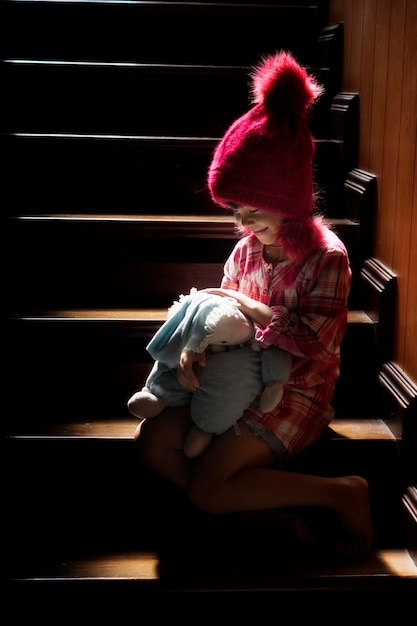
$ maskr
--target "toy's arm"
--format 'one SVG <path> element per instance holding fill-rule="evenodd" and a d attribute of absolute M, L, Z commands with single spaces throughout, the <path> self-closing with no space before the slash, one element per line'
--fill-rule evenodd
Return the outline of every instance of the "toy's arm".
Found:
<path fill-rule="evenodd" d="M 179 362 L 177 366 L 177 377 L 179 382 L 187 389 L 194 391 L 199 387 L 199 382 L 194 372 L 193 367 L 195 363 L 197 363 L 204 368 L 206 364 L 206 355 L 205 351 L 200 354 L 184 348 L 181 353 Z"/>

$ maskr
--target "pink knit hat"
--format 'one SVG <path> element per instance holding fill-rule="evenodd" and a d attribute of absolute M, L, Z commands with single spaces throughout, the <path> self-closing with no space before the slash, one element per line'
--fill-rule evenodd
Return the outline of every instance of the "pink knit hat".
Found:
<path fill-rule="evenodd" d="M 208 183 L 212 199 L 221 206 L 230 208 L 230 204 L 244 204 L 255 208 L 278 213 L 295 224 L 286 223 L 279 233 L 288 241 L 282 241 L 283 247 L 287 243 L 287 253 L 296 260 L 301 260 L 316 248 L 320 247 L 323 237 L 321 224 L 311 218 L 313 206 L 313 183 L 312 168 L 314 144 L 308 125 L 309 106 L 322 94 L 322 88 L 288 52 L 280 52 L 264 59 L 252 73 L 252 93 L 254 105 L 250 110 L 231 125 L 217 146 L 208 172 Z"/>

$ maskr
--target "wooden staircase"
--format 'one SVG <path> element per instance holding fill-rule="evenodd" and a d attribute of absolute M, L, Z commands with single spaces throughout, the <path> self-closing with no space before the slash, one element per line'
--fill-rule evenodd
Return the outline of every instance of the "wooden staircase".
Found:
<path fill-rule="evenodd" d="M 183 621 L 191 620 L 190 599 L 201 600 L 205 618 L 214 618 L 225 605 L 241 617 L 264 608 L 297 610 L 301 618 L 321 610 L 330 598 L 346 616 L 384 617 L 395 602 L 396 616 L 409 615 L 417 589 L 417 478 L 415 460 L 417 389 L 391 362 L 396 276 L 372 256 L 376 177 L 357 168 L 359 94 L 341 92 L 343 24 L 327 25 L 326 2 L 251 4 L 239 2 L 69 2 L 5 0 L 0 9 L 5 32 L 2 49 L 4 187 L 2 219 L 3 281 L 3 333 L 6 407 L 2 420 L 4 552 L 2 578 L 4 605 L 24 616 L 56 619 L 51 598 L 68 617 L 108 617 L 113 610 L 120 621 L 146 608 L 157 618 L 180 608 Z M 332 521 L 321 511 L 307 511 L 322 539 L 316 547 L 300 549 L 292 539 L 292 512 L 276 513 L 260 521 L 236 516 L 212 517 L 194 509 L 183 495 L 141 466 L 132 439 L 137 422 L 127 412 L 126 401 L 147 376 L 151 362 L 144 348 L 180 292 L 219 284 L 223 264 L 236 239 L 231 218 L 212 204 L 206 186 L 206 172 L 215 143 L 231 122 L 248 108 L 248 70 L 262 55 L 282 48 L 291 50 L 325 85 L 326 93 L 311 122 L 316 141 L 315 169 L 324 215 L 348 246 L 354 274 L 349 304 L 349 324 L 342 346 L 341 374 L 334 401 L 336 416 L 324 440 L 292 462 L 292 469 L 328 475 L 360 474 L 369 480 L 376 545 L 370 558 L 352 564 L 336 560 L 327 547 Z M 283 524 L 283 545 L 269 546 L 262 538 L 268 524 Z"/>

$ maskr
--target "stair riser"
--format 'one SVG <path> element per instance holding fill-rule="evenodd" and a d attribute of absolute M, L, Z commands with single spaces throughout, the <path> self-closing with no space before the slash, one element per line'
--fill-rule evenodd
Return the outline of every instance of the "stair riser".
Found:
<path fill-rule="evenodd" d="M 29 312 L 40 308 L 113 307 L 168 307 L 182 293 L 188 293 L 191 287 L 201 288 L 219 285 L 223 272 L 223 266 L 237 240 L 233 225 L 219 225 L 219 233 L 206 234 L 199 232 L 198 224 L 175 232 L 169 227 L 169 219 L 150 230 L 144 225 L 120 222 L 40 220 L 10 220 L 4 234 L 8 241 L 17 242 L 10 250 L 7 260 L 10 268 L 6 283 L 10 294 L 9 305 L 16 311 Z M 335 229 L 347 246 L 355 278 L 351 293 L 350 305 L 355 308 L 359 301 L 357 285 L 360 268 L 356 255 L 360 224 L 348 222 L 335 225 Z"/>
<path fill-rule="evenodd" d="M 250 65 L 259 60 L 260 55 L 282 48 L 291 49 L 303 60 L 311 60 L 311 52 L 315 47 L 321 24 L 321 9 L 310 6 L 272 5 L 257 8 L 256 4 L 239 7 L 239 28 L 236 28 L 236 5 L 228 4 L 135 2 L 107 3 L 60 2 L 26 3 L 5 3 L 3 18 L 8 20 L 7 38 L 3 45 L 7 58 L 32 58 L 147 62 L 240 64 Z"/>
<path fill-rule="evenodd" d="M 22 321 L 8 324 L 8 336 L 11 353 L 4 356 L 8 365 L 7 376 L 10 382 L 5 388 L 8 411 L 3 423 L 3 428 L 11 428 L 11 433 L 26 428 L 33 432 L 51 419 L 55 421 L 73 419 L 75 415 L 80 415 L 81 419 L 128 414 L 126 403 L 130 395 L 142 387 L 153 361 L 145 348 L 158 324 L 132 323 L 131 330 L 126 331 L 126 326 L 108 325 L 102 322 L 54 321 L 48 322 Z M 337 383 L 334 405 L 339 415 L 351 415 L 353 408 L 357 414 L 365 416 L 378 412 L 374 400 L 377 371 L 371 356 L 375 353 L 373 325 L 350 324 L 342 344 L 342 357 L 341 376 Z M 360 351 L 363 356 L 359 364 L 354 356 Z"/>
<path fill-rule="evenodd" d="M 217 139 L 193 139 L 145 137 L 45 137 L 9 136 L 4 138 L 4 145 L 8 155 L 5 176 L 10 193 L 7 214 L 30 214 L 37 211 L 57 213 L 146 213 L 218 213 L 219 209 L 214 206 L 207 188 L 207 173 Z M 343 210 L 342 194 L 344 177 L 349 163 L 344 163 L 344 146 L 342 141 L 323 140 L 317 142 L 314 164 L 316 186 L 320 191 L 320 210 L 338 217 Z M 23 176 L 27 184 L 20 184 Z"/>
<path fill-rule="evenodd" d="M 21 63 L 10 61 L 2 67 L 5 92 L 3 122 L 8 132 L 123 134 L 136 135 L 169 135 L 221 137 L 232 121 L 247 111 L 250 105 L 249 68 L 241 67 L 236 68 L 139 65 L 135 66 L 58 64 Z M 328 93 L 312 111 L 311 128 L 316 137 L 322 137 L 325 130 L 330 97 Z M 311 69 L 321 84 L 326 85 L 328 73 L 323 69 Z"/>

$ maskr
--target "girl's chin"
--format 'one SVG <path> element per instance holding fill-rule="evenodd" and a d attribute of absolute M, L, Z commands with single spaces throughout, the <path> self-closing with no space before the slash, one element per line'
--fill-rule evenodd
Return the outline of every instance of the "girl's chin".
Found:
<path fill-rule="evenodd" d="M 272 245 L 276 245 L 276 241 L 273 237 L 259 236 L 257 238 L 261 244 L 267 246 Z"/>

